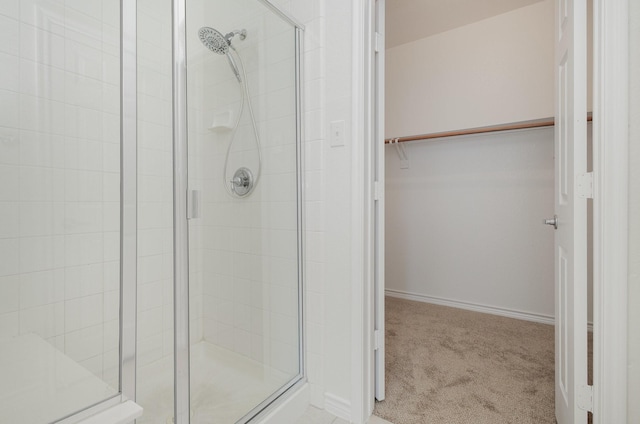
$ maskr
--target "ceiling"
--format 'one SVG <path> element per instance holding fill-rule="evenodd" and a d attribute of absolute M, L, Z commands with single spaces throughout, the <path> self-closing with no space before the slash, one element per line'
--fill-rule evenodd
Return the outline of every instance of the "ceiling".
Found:
<path fill-rule="evenodd" d="M 386 0 L 386 48 L 390 48 L 462 26 L 539 2 L 544 0 Z"/>

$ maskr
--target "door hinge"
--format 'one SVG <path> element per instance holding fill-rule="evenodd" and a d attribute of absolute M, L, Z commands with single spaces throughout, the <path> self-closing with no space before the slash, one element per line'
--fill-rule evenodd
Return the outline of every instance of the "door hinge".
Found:
<path fill-rule="evenodd" d="M 577 404 L 580 409 L 589 412 L 593 412 L 593 386 L 587 385 L 582 385 L 579 389 L 577 395 Z"/>
<path fill-rule="evenodd" d="M 380 32 L 375 32 L 374 41 L 374 51 L 378 54 L 381 50 L 383 46 L 382 45 L 382 34 L 378 33 Z"/>
<path fill-rule="evenodd" d="M 374 201 L 379 201 L 380 199 L 380 185 L 378 181 L 374 181 L 373 189 Z"/>
<path fill-rule="evenodd" d="M 587 172 L 589 173 L 580 174 L 576 176 L 576 190 L 577 194 L 580 198 L 593 199 L 593 172 Z"/>
<path fill-rule="evenodd" d="M 382 340 L 380 330 L 375 330 L 374 333 L 374 350 L 379 350 L 381 346 Z"/>

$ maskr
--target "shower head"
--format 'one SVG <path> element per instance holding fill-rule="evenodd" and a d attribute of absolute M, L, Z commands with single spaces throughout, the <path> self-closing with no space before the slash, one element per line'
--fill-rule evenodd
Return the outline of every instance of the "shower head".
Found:
<path fill-rule="evenodd" d="M 201 27 L 198 33 L 200 40 L 204 45 L 206 47 L 213 52 L 220 55 L 223 55 L 228 53 L 230 45 L 230 39 L 228 39 L 221 33 L 215 29 L 210 27 Z"/>
<path fill-rule="evenodd" d="M 225 35 L 224 35 L 214 28 L 208 27 L 201 27 L 198 33 L 200 39 L 204 46 L 213 52 L 220 55 L 226 55 L 231 68 L 237 78 L 238 82 L 242 82 L 238 68 L 230 52 L 231 42 L 234 36 L 238 34 L 241 40 L 246 39 L 246 30 L 235 30 Z"/>

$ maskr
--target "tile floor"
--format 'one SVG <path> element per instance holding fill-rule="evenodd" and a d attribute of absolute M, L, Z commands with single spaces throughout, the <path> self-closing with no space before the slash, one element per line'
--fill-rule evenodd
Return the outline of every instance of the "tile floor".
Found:
<path fill-rule="evenodd" d="M 348 421 L 338 418 L 331 414 L 323 410 L 310 406 L 307 410 L 305 414 L 296 424 L 349 424 Z M 367 424 L 393 424 L 389 422 L 376 416 L 372 416 Z"/>

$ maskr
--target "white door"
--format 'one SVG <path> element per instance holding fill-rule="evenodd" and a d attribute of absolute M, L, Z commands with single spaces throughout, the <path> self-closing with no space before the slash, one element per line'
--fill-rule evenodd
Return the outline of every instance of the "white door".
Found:
<path fill-rule="evenodd" d="M 384 335 L 385 327 L 385 312 L 384 251 L 384 154 L 384 76 L 385 59 L 384 34 L 385 0 L 376 0 L 375 9 L 376 53 L 374 59 L 374 77 L 375 109 L 374 113 L 375 123 L 374 145 L 375 159 L 376 201 L 374 210 L 375 242 L 374 296 L 375 300 L 375 335 L 376 343 L 374 363 L 375 369 L 375 399 L 380 401 L 385 399 L 385 339 Z"/>
<path fill-rule="evenodd" d="M 587 181 L 585 177 L 587 156 L 586 131 L 586 97 L 587 85 L 586 74 L 587 0 L 556 0 L 556 39 L 555 76 L 556 80 L 555 143 L 555 208 L 557 229 L 555 235 L 555 317 L 555 370 L 556 416 L 558 424 L 583 424 L 587 422 L 585 407 L 589 391 L 587 387 L 587 202 L 585 196 Z"/>

